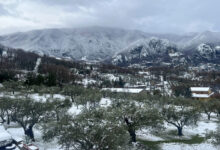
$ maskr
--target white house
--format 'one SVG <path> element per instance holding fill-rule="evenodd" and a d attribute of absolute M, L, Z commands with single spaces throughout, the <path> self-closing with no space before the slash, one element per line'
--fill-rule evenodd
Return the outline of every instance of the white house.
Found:
<path fill-rule="evenodd" d="M 190 89 L 192 94 L 192 98 L 203 100 L 207 100 L 211 98 L 210 97 L 215 93 L 212 92 L 210 87 L 191 87 Z"/>

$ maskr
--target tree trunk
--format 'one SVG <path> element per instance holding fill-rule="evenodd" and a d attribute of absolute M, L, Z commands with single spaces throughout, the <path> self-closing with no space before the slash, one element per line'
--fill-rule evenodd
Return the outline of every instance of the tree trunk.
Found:
<path fill-rule="evenodd" d="M 126 118 L 124 119 L 128 127 L 128 131 L 131 137 L 131 142 L 135 142 L 136 144 L 136 135 L 135 130 L 131 123 L 129 122 L 128 118 Z"/>
<path fill-rule="evenodd" d="M 33 126 L 29 126 L 28 129 L 25 129 L 25 136 L 26 134 L 29 138 L 30 136 L 30 138 L 34 143 L 35 141 L 33 130 Z"/>
<path fill-rule="evenodd" d="M 10 116 L 7 110 L 6 114 L 7 112 L 7 123 L 9 126 L 10 122 Z"/>
<path fill-rule="evenodd" d="M 182 131 L 182 127 L 177 127 L 178 131 L 178 136 L 183 136 Z"/>
<path fill-rule="evenodd" d="M 72 96 L 70 96 L 73 103 L 76 102 L 74 100 L 74 96 L 70 95 Z"/>
<path fill-rule="evenodd" d="M 2 115 L 1 117 L 2 123 L 6 122 L 6 121 Z"/>
<path fill-rule="evenodd" d="M 95 109 L 96 105 L 96 102 L 93 102 L 93 106 Z"/>
<path fill-rule="evenodd" d="M 59 112 L 56 112 L 56 117 L 58 123 L 59 119 L 60 121 Z"/>
<path fill-rule="evenodd" d="M 54 94 L 52 92 L 51 97 L 52 98 L 54 98 Z"/>
<path fill-rule="evenodd" d="M 207 114 L 208 116 L 208 120 L 212 119 L 211 118 L 211 114 Z"/>
<path fill-rule="evenodd" d="M 128 131 L 131 137 L 131 142 L 135 142 L 136 144 L 136 134 L 134 129 L 130 128 L 129 130 L 128 128 Z"/>

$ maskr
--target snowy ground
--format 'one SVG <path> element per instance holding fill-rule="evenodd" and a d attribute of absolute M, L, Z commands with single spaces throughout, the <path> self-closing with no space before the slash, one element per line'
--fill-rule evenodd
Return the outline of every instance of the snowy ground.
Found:
<path fill-rule="evenodd" d="M 179 142 L 177 143 L 167 142 L 171 140 L 168 138 L 172 137 L 173 139 L 182 140 L 190 140 L 192 137 L 193 136 L 205 137 L 207 133 L 209 133 L 213 131 L 216 131 L 218 124 L 217 122 L 218 120 L 215 114 L 212 115 L 212 119 L 209 121 L 208 122 L 207 117 L 204 113 L 198 123 L 198 126 L 190 127 L 185 127 L 183 130 L 183 132 L 184 136 L 180 138 L 181 137 L 170 135 L 163 135 L 167 133 L 168 134 L 172 131 L 177 132 L 175 127 L 169 124 L 165 124 L 165 130 L 164 130 L 162 135 L 158 135 L 154 133 L 151 133 L 150 130 L 144 129 L 138 131 L 137 133 L 137 137 L 142 140 L 147 141 L 155 142 L 159 142 L 161 144 L 158 144 L 159 148 L 162 150 L 219 150 L 220 148 L 220 147 L 215 147 L 212 143 L 212 139 L 206 140 L 204 142 L 196 144 L 186 144 Z"/>
<path fill-rule="evenodd" d="M 207 117 L 204 113 L 198 123 L 198 126 L 192 127 L 184 127 L 183 132 L 184 136 L 180 138 L 177 136 L 173 135 L 169 135 L 172 131 L 176 131 L 176 128 L 174 126 L 167 124 L 164 125 L 165 129 L 160 132 L 162 134 L 156 134 L 146 129 L 139 130 L 137 133 L 137 137 L 142 140 L 146 141 L 157 142 L 161 142 L 157 145 L 159 146 L 161 150 L 216 150 L 220 149 L 220 148 L 215 147 L 211 142 L 211 140 L 206 140 L 200 143 L 192 144 L 187 144 L 179 142 L 178 143 L 172 142 L 168 142 L 166 141 L 171 139 L 167 138 L 170 136 L 175 139 L 187 139 L 190 140 L 192 136 L 206 137 L 205 136 L 206 134 L 212 131 L 216 131 L 217 126 L 218 124 L 218 120 L 215 114 L 213 114 L 211 119 L 212 120 L 208 121 Z M 42 139 L 42 135 L 41 131 L 37 128 L 36 129 L 35 127 L 34 132 L 36 138 L 36 142 L 34 144 L 38 146 L 40 149 L 51 150 L 56 150 L 60 149 L 60 147 L 55 140 L 50 143 L 44 143 Z M 13 125 L 9 127 L 8 126 L 7 130 L 13 137 L 13 138 L 17 139 L 21 138 L 25 140 L 24 132 L 22 128 L 16 125 Z M 45 94 L 41 95 L 37 94 L 29 94 L 29 98 L 30 97 L 38 101 L 45 101 L 49 98 L 51 98 L 51 94 Z M 73 115 L 76 115 L 80 113 L 85 106 L 79 105 L 77 108 L 77 106 L 73 104 L 71 108 L 70 108 L 68 112 Z M 99 104 L 100 104 L 101 107 L 107 107 L 111 105 L 111 100 L 108 98 L 102 98 Z M 53 98 L 61 99 L 62 100 L 69 97 L 58 94 L 53 94 Z M 2 97 L 6 95 L 0 92 L 0 97 Z M 10 96 L 10 94 L 9 93 L 9 97 L 14 98 L 17 96 Z M 15 95 L 20 95 L 17 93 L 15 93 Z"/>
<path fill-rule="evenodd" d="M 167 143 L 162 145 L 162 150 L 218 150 L 216 146 L 215 148 L 212 144 L 208 143 L 194 144 L 190 145 L 186 144 L 174 143 Z"/>
<path fill-rule="evenodd" d="M 35 127 L 34 129 L 34 133 L 36 142 L 32 143 L 37 146 L 38 146 L 40 150 L 58 150 L 62 149 L 57 143 L 57 141 L 53 141 L 49 143 L 45 143 L 42 139 L 42 134 L 40 129 Z M 24 142 L 26 138 L 25 137 L 23 129 L 15 123 L 12 122 L 8 127 L 6 124 L 7 131 L 11 134 L 7 136 L 12 136 L 13 139 L 22 139 Z M 38 101 L 46 101 L 46 99 L 51 98 L 51 95 L 49 94 L 40 95 L 38 94 L 31 94 L 28 96 Z M 72 115 L 78 115 L 82 110 L 84 106 L 80 105 L 77 107 L 76 105 L 72 104 L 71 108 L 67 111 Z M 102 98 L 100 101 L 100 106 L 103 107 L 108 107 L 110 104 L 111 106 L 111 100 L 107 98 Z M 59 94 L 54 94 L 53 97 L 56 98 L 63 100 L 67 97 Z M 1 93 L 0 96 L 1 97 L 6 94 Z M 16 96 L 9 96 L 12 98 L 16 98 Z M 18 94 L 17 92 L 15 95 Z"/>
<path fill-rule="evenodd" d="M 35 128 L 34 130 L 34 134 L 35 136 L 36 142 L 33 142 L 33 144 L 37 146 L 37 148 L 38 146 L 40 150 L 59 150 L 60 148 L 60 147 L 57 143 L 56 141 L 51 141 L 53 142 L 47 143 L 43 142 L 42 138 L 42 134 L 41 131 Z M 20 127 L 11 127 L 6 130 L 11 134 L 14 139 L 23 139 L 25 141 L 26 138 L 25 137 L 23 129 Z"/>
<path fill-rule="evenodd" d="M 45 102 L 46 100 L 51 98 L 56 99 L 65 100 L 65 99 L 70 97 L 59 94 L 52 94 L 54 95 L 50 94 L 43 94 L 41 95 L 37 93 L 31 93 L 33 94 L 28 94 L 27 97 L 28 97 L 37 101 L 40 101 Z M 5 92 L 1 92 L 0 95 L 0 97 L 4 97 L 13 98 L 11 99 L 16 98 L 21 98 L 25 97 L 25 95 L 22 95 L 18 92 L 14 92 L 16 93 L 12 94 L 9 92 L 10 93 Z"/>
<path fill-rule="evenodd" d="M 143 91 L 143 89 L 131 88 L 104 88 L 101 90 L 106 91 L 116 92 L 127 93 L 141 93 L 139 92 Z"/>

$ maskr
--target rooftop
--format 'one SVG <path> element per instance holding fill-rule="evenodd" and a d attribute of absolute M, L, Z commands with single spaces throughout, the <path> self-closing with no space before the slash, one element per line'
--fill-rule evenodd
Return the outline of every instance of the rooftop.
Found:
<path fill-rule="evenodd" d="M 213 96 L 213 93 L 209 94 L 198 94 L 192 93 L 192 97 L 195 98 L 209 98 L 212 94 Z"/>
<path fill-rule="evenodd" d="M 193 92 L 208 92 L 210 89 L 210 87 L 192 87 L 189 89 Z"/>

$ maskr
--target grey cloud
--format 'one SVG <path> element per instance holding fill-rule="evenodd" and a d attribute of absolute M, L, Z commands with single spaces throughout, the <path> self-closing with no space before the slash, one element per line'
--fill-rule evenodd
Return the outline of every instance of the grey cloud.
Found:
<path fill-rule="evenodd" d="M 0 4 L 0 16 L 5 15 L 9 15 L 8 11 L 4 9 L 6 8 L 2 7 L 4 6 Z"/>
<path fill-rule="evenodd" d="M 45 0 L 9 0 L 14 3 L 8 4 L 3 3 L 3 0 L 0 0 L 0 21 L 4 20 L 8 25 L 8 27 L 4 27 L 5 31 L 23 31 L 26 26 L 29 29 L 64 27 L 70 27 L 93 26 L 95 25 L 100 26 L 107 26 L 142 30 L 146 32 L 159 32 L 165 33 L 169 32 L 173 33 L 196 32 L 200 32 L 206 30 L 220 31 L 220 21 L 218 18 L 220 2 L 219 0 L 214 0 L 210 1 L 204 0 Z M 13 17 L 17 19 L 20 24 L 14 25 L 10 25 L 13 21 Z M 7 17 L 8 14 L 4 14 L 9 10 L 12 15 Z M 3 8 L 8 8 L 5 13 Z M 3 29 L 0 25 L 0 31 Z"/>

